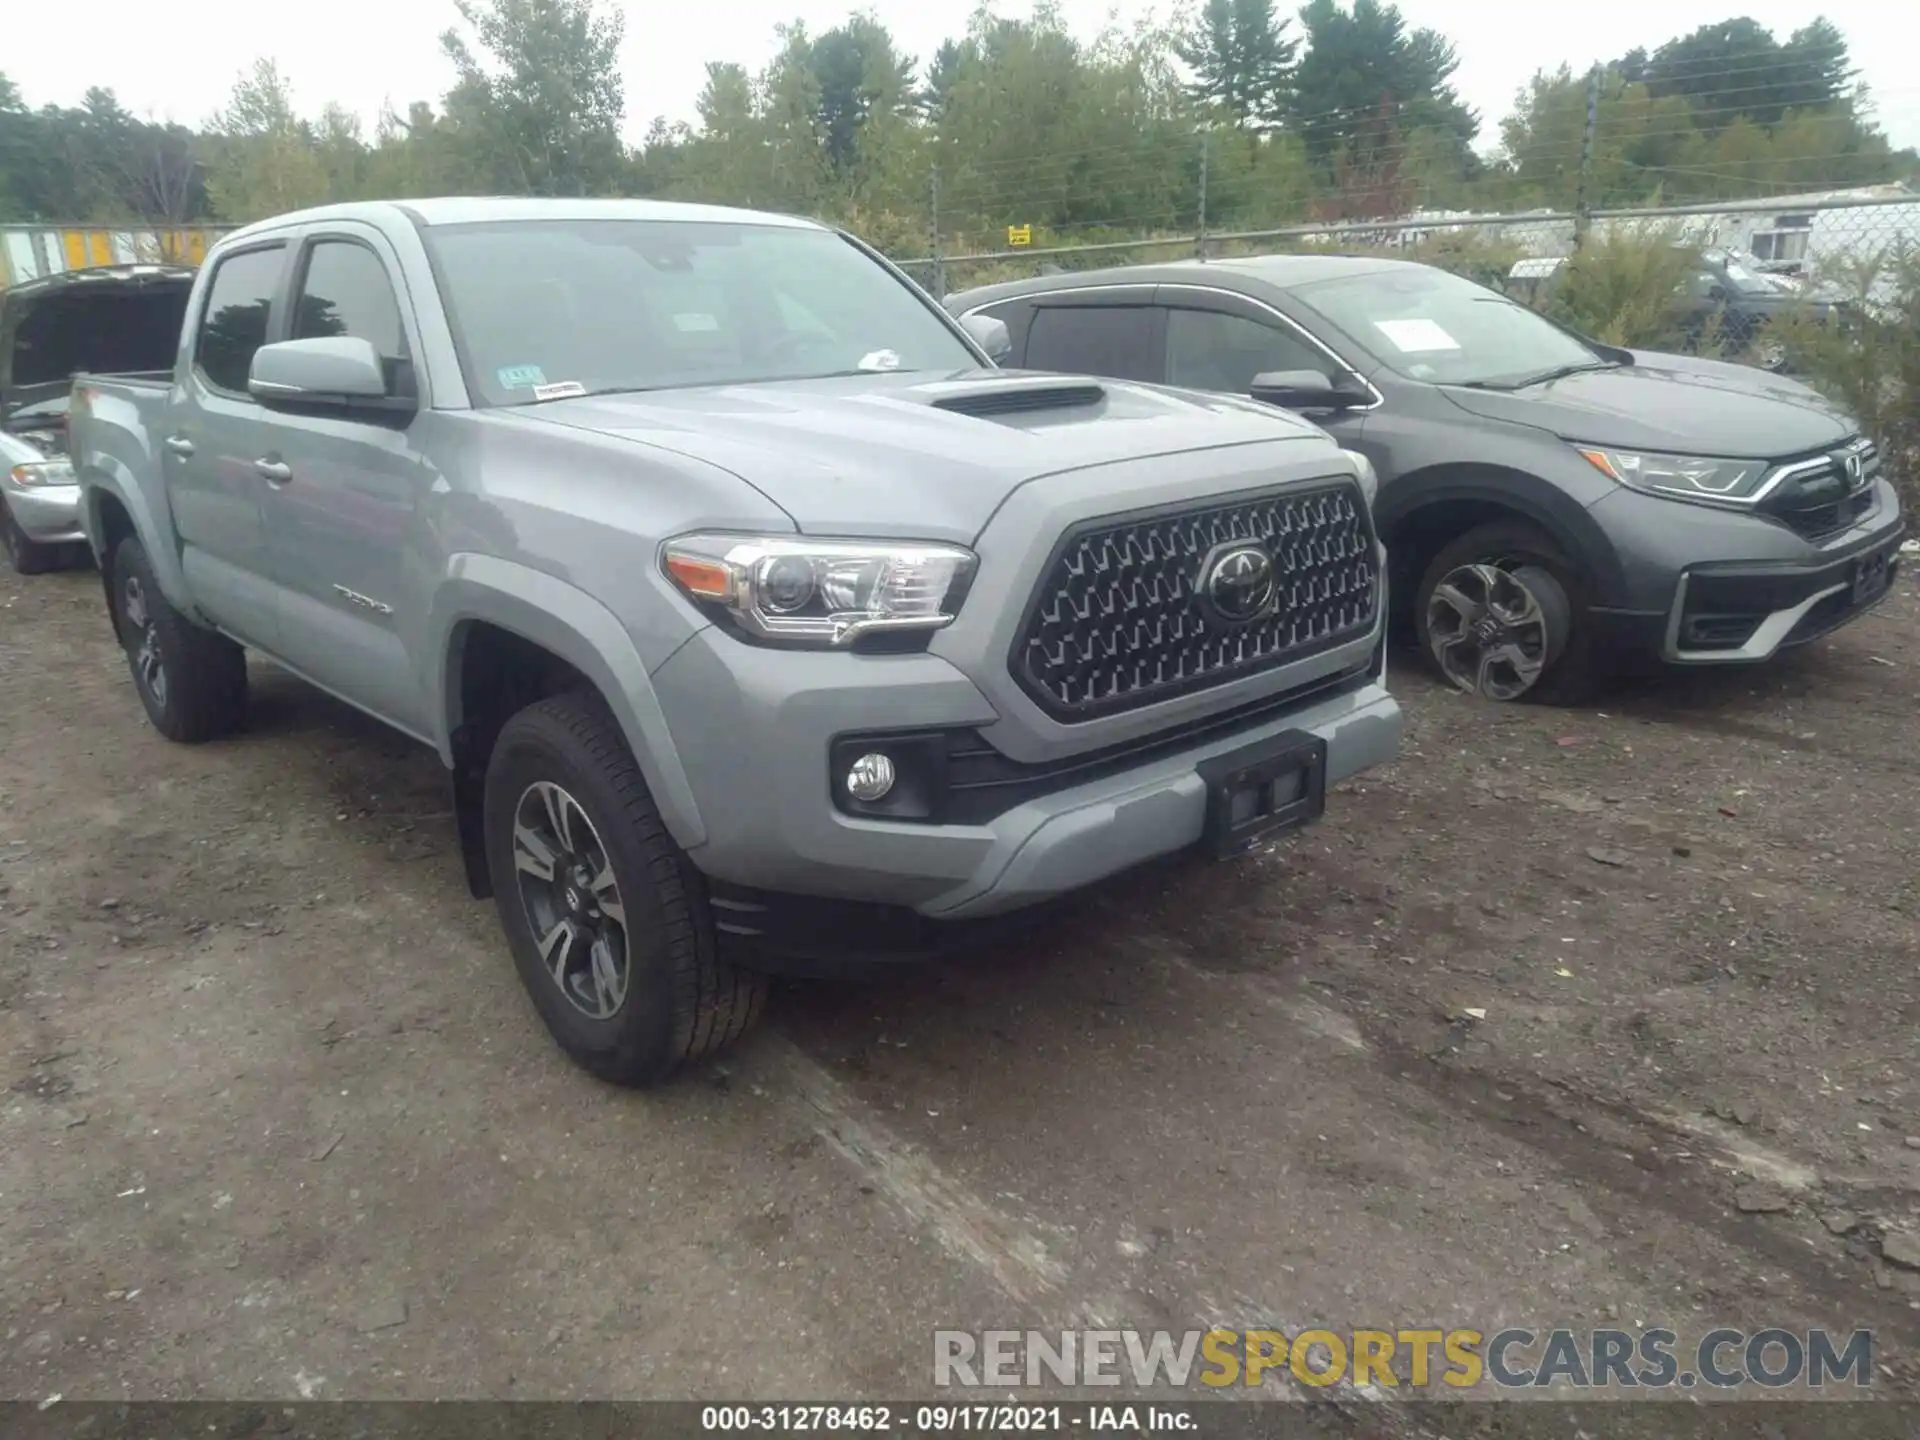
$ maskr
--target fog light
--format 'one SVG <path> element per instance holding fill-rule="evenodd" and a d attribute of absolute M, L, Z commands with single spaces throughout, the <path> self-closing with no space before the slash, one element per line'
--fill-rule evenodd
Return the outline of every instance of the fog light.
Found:
<path fill-rule="evenodd" d="M 895 766 L 890 757 L 882 753 L 874 752 L 860 756 L 852 765 L 847 776 L 847 790 L 854 799 L 864 802 L 875 802 L 885 797 L 892 789 L 896 776 Z"/>

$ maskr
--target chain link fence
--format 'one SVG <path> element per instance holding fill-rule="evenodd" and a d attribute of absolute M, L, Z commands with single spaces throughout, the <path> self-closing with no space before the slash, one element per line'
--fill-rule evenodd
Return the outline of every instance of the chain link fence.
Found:
<path fill-rule="evenodd" d="M 1074 244 L 1011 245 L 998 249 L 914 256 L 897 262 L 938 297 L 980 285 L 1052 272 L 1274 252 L 1312 251 L 1471 255 L 1473 277 L 1510 291 L 1530 292 L 1585 245 L 1613 240 L 1662 240 L 1691 250 L 1723 253 L 1737 264 L 1741 281 L 1754 276 L 1756 292 L 1812 286 L 1857 290 L 1863 274 L 1870 271 L 1872 299 L 1891 301 L 1902 262 L 1920 250 L 1920 195 L 1897 186 L 1879 190 L 1671 207 L 1504 214 L 1423 213 L 1396 220 L 1327 224 L 1305 223 L 1266 229 L 1162 235 Z"/>

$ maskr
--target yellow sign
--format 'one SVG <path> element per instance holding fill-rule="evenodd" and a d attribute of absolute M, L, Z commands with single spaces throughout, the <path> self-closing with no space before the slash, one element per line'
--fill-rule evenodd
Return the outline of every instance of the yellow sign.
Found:
<path fill-rule="evenodd" d="M 1032 240 L 1031 225 L 1025 225 L 1007 227 L 1008 245 L 1016 247 L 1030 245 Z"/>

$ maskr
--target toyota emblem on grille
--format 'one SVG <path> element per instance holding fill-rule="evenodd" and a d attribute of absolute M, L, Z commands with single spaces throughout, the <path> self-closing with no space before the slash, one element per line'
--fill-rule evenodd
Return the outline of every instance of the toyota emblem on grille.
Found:
<path fill-rule="evenodd" d="M 1257 544 L 1241 542 L 1219 546 L 1204 562 L 1197 591 L 1221 620 L 1231 624 L 1244 624 L 1262 615 L 1273 602 L 1277 588 L 1274 563 L 1268 552 Z"/>

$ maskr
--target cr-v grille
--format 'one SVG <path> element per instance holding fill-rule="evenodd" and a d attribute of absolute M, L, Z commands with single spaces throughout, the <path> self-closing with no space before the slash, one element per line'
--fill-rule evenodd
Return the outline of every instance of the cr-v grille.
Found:
<path fill-rule="evenodd" d="M 1052 717 L 1069 723 L 1117 713 L 1267 671 L 1366 634 L 1374 625 L 1380 598 L 1373 530 L 1364 497 L 1351 481 L 1340 481 L 1179 509 L 1082 522 L 1067 533 L 1043 573 L 1009 660 L 1016 682 Z M 1247 624 L 1226 625 L 1196 592 L 1204 565 L 1219 546 L 1234 540 L 1256 542 L 1272 557 L 1275 573 L 1274 603 Z"/>
<path fill-rule="evenodd" d="M 1877 446 L 1862 437 L 1826 456 L 1792 465 L 1789 476 L 1760 505 L 1761 512 L 1772 515 L 1809 540 L 1820 540 L 1847 528 L 1872 508 L 1875 481 L 1882 465 Z"/>

